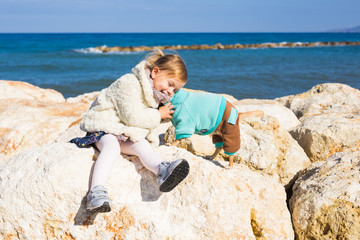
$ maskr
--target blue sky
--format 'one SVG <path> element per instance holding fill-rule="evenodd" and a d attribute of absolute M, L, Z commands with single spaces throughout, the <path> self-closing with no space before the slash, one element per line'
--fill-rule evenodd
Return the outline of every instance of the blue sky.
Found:
<path fill-rule="evenodd" d="M 150 1 L 140 0 L 7 0 L 0 0 L 0 32 L 125 32 L 320 32 L 332 29 L 347 27 L 354 27 L 360 25 L 360 0 L 229 0 L 154 0 Z"/>

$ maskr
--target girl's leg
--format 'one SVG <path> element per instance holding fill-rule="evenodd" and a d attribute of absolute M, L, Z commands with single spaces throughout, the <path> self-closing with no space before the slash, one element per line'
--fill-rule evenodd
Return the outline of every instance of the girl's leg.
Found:
<path fill-rule="evenodd" d="M 110 134 L 106 134 L 96 143 L 96 147 L 99 149 L 100 153 L 96 161 L 94 166 L 90 189 L 98 185 L 106 186 L 105 185 L 109 177 L 114 163 L 120 154 L 120 145 L 116 137 Z"/>
<path fill-rule="evenodd" d="M 159 166 L 162 161 L 163 161 L 160 156 L 160 155 L 155 152 L 150 144 L 147 140 L 144 139 L 137 142 L 133 142 L 129 140 L 125 141 L 126 142 L 121 142 L 121 152 L 125 154 L 131 155 L 135 155 L 139 157 L 141 161 L 144 166 L 155 174 L 158 174 L 159 170 Z"/>
<path fill-rule="evenodd" d="M 189 169 L 189 165 L 187 161 L 182 159 L 177 160 L 172 162 L 163 162 L 160 156 L 154 151 L 149 142 L 144 139 L 138 142 L 130 142 L 132 141 L 121 142 L 121 149 L 123 153 L 130 155 L 135 155 L 139 157 L 143 165 L 148 169 L 157 175 L 157 181 L 159 185 L 159 190 L 163 192 L 169 192 L 174 188 L 188 175 Z"/>

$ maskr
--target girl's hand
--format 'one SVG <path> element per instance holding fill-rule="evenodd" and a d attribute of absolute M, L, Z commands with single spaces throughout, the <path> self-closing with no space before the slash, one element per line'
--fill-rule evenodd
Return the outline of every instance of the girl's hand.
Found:
<path fill-rule="evenodd" d="M 174 113 L 174 110 L 172 110 L 174 106 L 169 102 L 167 104 L 159 108 L 160 116 L 161 114 L 161 119 L 170 119 L 173 117 L 170 115 Z"/>

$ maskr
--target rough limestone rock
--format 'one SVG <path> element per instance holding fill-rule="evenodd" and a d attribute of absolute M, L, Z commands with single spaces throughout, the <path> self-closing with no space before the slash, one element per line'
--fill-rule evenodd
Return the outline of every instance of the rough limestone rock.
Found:
<path fill-rule="evenodd" d="M 277 119 L 266 115 L 260 118 L 249 118 L 242 121 L 240 125 L 241 139 L 241 146 L 238 152 L 235 153 L 234 160 L 235 161 L 245 164 L 251 168 L 272 175 L 277 175 L 281 183 L 287 188 L 292 185 L 299 171 L 309 166 L 310 162 L 304 151 L 285 129 L 281 128 Z"/>
<path fill-rule="evenodd" d="M 234 161 L 245 164 L 254 170 L 260 171 L 271 175 L 275 175 L 279 177 L 279 181 L 287 188 L 290 187 L 295 179 L 297 173 L 308 166 L 310 162 L 304 151 L 288 132 L 280 127 L 278 121 L 274 118 L 266 115 L 260 118 L 248 118 L 240 122 L 241 142 L 241 146 L 238 152 L 234 156 Z"/>
<path fill-rule="evenodd" d="M 349 153 L 337 153 L 333 155 L 325 161 L 319 161 L 314 163 L 307 169 L 302 172 L 293 187 L 293 194 L 290 201 L 290 206 L 292 213 L 292 218 L 296 235 L 296 239 L 300 240 L 307 239 L 359 239 L 360 233 L 360 174 L 359 170 L 360 166 L 360 151 Z"/>
<path fill-rule="evenodd" d="M 60 103 L 66 101 L 62 95 L 62 94 L 52 89 L 43 89 L 33 85 L 25 82 L 15 81 L 0 80 L 0 100 L 9 99 L 13 99 L 34 101 L 53 102 Z"/>
<path fill-rule="evenodd" d="M 289 108 L 285 107 L 277 101 L 273 100 L 267 100 L 249 99 L 240 100 L 233 103 L 239 112 L 245 112 L 258 110 L 262 110 L 266 116 L 267 115 L 272 116 L 278 120 L 280 127 L 288 131 L 300 125 L 301 123 L 295 115 Z"/>
<path fill-rule="evenodd" d="M 303 123 L 300 127 L 295 129 L 290 132 L 292 136 L 296 139 L 303 148 L 312 162 L 320 160 L 326 160 L 328 157 L 337 152 L 350 151 L 356 151 L 360 150 L 360 112 L 358 113 L 339 113 L 320 115 L 309 117 L 302 119 Z"/>
<path fill-rule="evenodd" d="M 289 212 L 286 203 L 286 195 L 283 187 L 272 179 L 254 172 L 243 166 L 237 166 L 231 170 L 225 170 L 219 162 L 208 161 L 193 155 L 186 150 L 173 147 L 161 146 L 155 150 L 166 160 L 174 160 L 178 158 L 187 158 L 191 169 L 189 175 L 179 186 L 169 193 L 158 192 L 155 175 L 144 168 L 136 157 L 121 156 L 115 164 L 107 186 L 113 203 L 112 212 L 104 214 L 91 214 L 85 211 L 85 197 L 88 190 L 89 174 L 92 168 L 94 151 L 92 148 L 79 149 L 75 145 L 63 141 L 67 138 L 78 133 L 71 128 L 54 143 L 50 143 L 19 154 L 0 164 L 0 238 L 9 239 L 155 239 L 294 239 L 294 235 Z"/>
<path fill-rule="evenodd" d="M 323 83 L 315 86 L 308 91 L 300 94 L 287 96 L 276 99 L 280 102 L 293 111 L 298 118 L 305 117 L 310 117 L 315 115 L 331 113 L 351 113 L 356 112 L 360 110 L 360 91 L 356 89 L 344 84 L 332 83 Z"/>
<path fill-rule="evenodd" d="M 291 135 L 296 139 L 306 152 L 312 162 L 320 160 L 325 160 L 335 152 L 350 151 L 356 151 L 360 149 L 360 91 L 343 84 L 332 84 L 328 83 L 315 86 L 307 92 L 292 96 L 284 97 L 278 100 L 288 107 L 299 117 L 302 124 L 298 127 L 290 131 Z"/>
<path fill-rule="evenodd" d="M 62 132 L 71 126 L 80 121 L 82 114 L 87 110 L 91 103 L 96 97 L 97 93 L 91 93 L 83 95 L 67 100 L 66 101 L 60 93 L 53 90 L 43 89 L 39 88 L 27 83 L 8 81 L 0 81 L 0 163 L 6 159 L 24 150 L 53 141 Z"/>
<path fill-rule="evenodd" d="M 301 170 L 309 166 L 310 162 L 304 151 L 285 129 L 281 128 L 276 118 L 266 115 L 262 117 L 250 117 L 239 122 L 241 137 L 241 146 L 238 152 L 234 156 L 234 162 L 245 164 L 253 170 L 259 171 L 271 175 L 277 176 L 280 182 L 287 188 L 291 186 L 295 179 L 297 173 Z M 186 149 L 196 155 L 203 156 L 210 155 L 216 150 L 210 136 L 202 136 L 194 135 L 189 138 L 181 140 L 179 147 Z M 175 140 L 174 131 L 174 127 L 170 127 L 165 134 L 165 142 L 171 143 Z M 222 151 L 215 160 L 223 160 L 229 158 Z"/>
<path fill-rule="evenodd" d="M 206 136 L 201 136 L 199 135 L 195 134 L 190 137 L 186 139 L 181 139 L 177 145 L 177 147 L 182 148 L 187 150 L 195 155 L 206 157 L 204 156 L 208 155 L 212 155 L 215 150 L 214 144 L 212 143 L 212 139 L 208 135 Z M 171 124 L 166 131 L 166 132 L 164 136 L 164 144 L 169 145 L 173 145 L 175 140 L 175 127 Z M 224 160 L 222 156 L 218 155 L 215 160 Z"/>

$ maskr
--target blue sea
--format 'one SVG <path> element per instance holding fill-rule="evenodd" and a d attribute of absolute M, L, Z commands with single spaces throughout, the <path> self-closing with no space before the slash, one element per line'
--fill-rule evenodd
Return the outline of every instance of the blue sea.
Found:
<path fill-rule="evenodd" d="M 146 46 L 208 44 L 263 43 L 336 41 L 360 41 L 360 33 L 79 33 L 39 34 L 0 34 L 0 79 L 9 80 L 24 81 L 43 88 L 52 88 L 62 93 L 65 98 L 103 89 L 123 74 L 130 72 L 133 67 L 146 56 L 148 52 L 133 52 L 99 53 L 93 48 L 99 46 Z M 303 92 L 318 84 L 327 82 L 347 84 L 360 90 L 360 46 L 338 46 L 336 47 L 310 47 L 214 50 L 181 50 L 177 51 L 185 61 L 188 69 L 189 80 L 185 87 L 189 88 L 233 95 L 236 99 L 249 98 L 269 99 Z"/>

